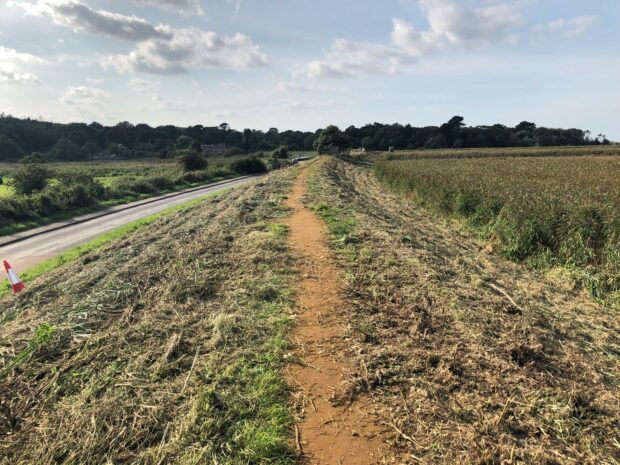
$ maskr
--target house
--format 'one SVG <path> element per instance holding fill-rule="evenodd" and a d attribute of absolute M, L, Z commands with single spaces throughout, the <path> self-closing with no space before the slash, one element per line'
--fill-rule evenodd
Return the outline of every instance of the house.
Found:
<path fill-rule="evenodd" d="M 227 148 L 226 144 L 212 144 L 210 145 L 201 145 L 203 155 L 222 155 L 226 153 Z"/>

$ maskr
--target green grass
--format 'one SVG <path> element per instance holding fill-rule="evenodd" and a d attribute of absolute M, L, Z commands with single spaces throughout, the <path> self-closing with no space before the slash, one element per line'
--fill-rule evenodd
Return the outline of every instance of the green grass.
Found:
<path fill-rule="evenodd" d="M 7 183 L 8 179 L 4 179 L 5 184 L 0 185 L 0 198 L 5 197 L 9 197 L 13 195 L 13 189 Z"/>
<path fill-rule="evenodd" d="M 78 259 L 95 250 L 119 238 L 124 237 L 164 216 L 180 211 L 184 210 L 207 199 L 220 195 L 229 189 L 221 190 L 223 191 L 205 195 L 182 204 L 170 207 L 158 213 L 132 222 L 112 231 L 106 233 L 89 242 L 68 250 L 57 256 L 44 261 L 26 271 L 21 273 L 20 277 L 25 284 L 60 266 Z M 0 298 L 9 293 L 11 289 L 9 282 L 5 279 L 0 285 Z"/>
<path fill-rule="evenodd" d="M 100 200 L 93 206 L 74 209 L 69 211 L 55 214 L 35 220 L 13 221 L 10 225 L 4 226 L 0 226 L 0 236 L 4 236 L 51 224 L 57 222 L 64 221 L 75 217 L 92 213 L 112 207 L 176 192 L 208 185 L 237 177 L 242 175 L 235 174 L 235 176 L 215 177 L 205 182 L 199 182 L 187 183 L 168 189 L 161 189 L 160 191 L 151 193 L 131 194 L 122 197 Z M 99 178 L 105 187 L 109 187 L 115 184 L 119 177 L 112 176 Z M 0 189 L 0 198 L 2 198 L 1 191 Z"/>

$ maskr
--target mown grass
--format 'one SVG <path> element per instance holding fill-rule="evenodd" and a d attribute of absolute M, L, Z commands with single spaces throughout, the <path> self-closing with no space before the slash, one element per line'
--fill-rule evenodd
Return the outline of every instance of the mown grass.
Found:
<path fill-rule="evenodd" d="M 483 237 L 489 239 L 497 250 L 511 259 L 528 262 L 536 266 L 566 266 L 576 270 L 576 275 L 595 297 L 617 301 L 620 287 L 620 157 L 563 157 L 554 158 L 439 159 L 430 160 L 384 161 L 376 164 L 375 172 L 384 183 L 422 205 L 442 214 L 462 218 Z"/>
<path fill-rule="evenodd" d="M 353 392 L 368 392 L 378 419 L 393 435 L 388 463 L 453 464 L 504 464 L 615 463 L 618 449 L 614 433 L 620 425 L 620 410 L 616 401 L 619 372 L 618 323 L 614 309 L 595 303 L 592 299 L 561 282 L 551 282 L 522 266 L 497 255 L 480 253 L 476 241 L 453 230 L 381 184 L 369 170 L 333 159 L 323 159 L 310 177 L 308 203 L 319 210 L 330 231 L 331 243 L 345 272 L 344 290 L 347 304 L 341 311 L 349 313 L 350 355 L 358 361 L 358 368 L 350 371 L 347 381 Z M 340 240 L 343 229 L 347 231 L 347 243 Z"/>
<path fill-rule="evenodd" d="M 298 456 L 290 445 L 292 418 L 289 408 L 289 392 L 281 373 L 289 347 L 287 336 L 291 322 L 289 311 L 293 304 L 291 258 L 286 244 L 287 229 L 281 221 L 288 214 L 281 201 L 292 185 L 291 172 L 284 171 L 246 187 L 237 188 L 176 213 L 160 217 L 149 227 L 143 227 L 93 250 L 72 263 L 63 264 L 62 273 L 47 273 L 32 281 L 24 293 L 1 301 L 5 314 L 12 311 L 16 316 L 1 327 L 0 348 L 11 347 L 0 354 L 0 370 L 10 367 L 0 385 L 5 409 L 0 410 L 0 464 L 59 463 L 85 463 L 100 465 L 109 463 L 244 464 L 294 464 Z M 33 340 L 32 329 L 45 324 L 57 331 L 16 366 L 8 366 Z M 25 429 L 24 424 L 46 426 Z"/>
<path fill-rule="evenodd" d="M 86 243 L 68 250 L 56 256 L 46 260 L 21 273 L 20 277 L 24 283 L 28 283 L 37 278 L 67 263 L 74 261 L 103 246 L 117 239 L 124 237 L 141 228 L 151 224 L 161 217 L 177 212 L 182 211 L 202 202 L 207 199 L 221 195 L 228 189 L 196 198 L 182 204 L 173 206 L 153 215 L 131 222 L 121 227 L 103 234 L 95 239 Z M 4 279 L 0 284 L 0 298 L 11 292 L 11 287 L 8 280 Z"/>

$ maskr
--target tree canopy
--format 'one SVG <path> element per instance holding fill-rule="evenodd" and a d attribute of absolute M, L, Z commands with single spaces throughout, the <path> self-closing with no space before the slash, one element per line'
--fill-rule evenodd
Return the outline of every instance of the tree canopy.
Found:
<path fill-rule="evenodd" d="M 105 126 L 95 122 L 89 124 L 81 123 L 60 124 L 30 119 L 21 119 L 1 114 L 0 119 L 0 161 L 16 161 L 37 151 L 46 160 L 85 160 L 100 156 L 133 157 L 153 156 L 174 157 L 179 150 L 200 150 L 200 145 L 212 145 L 222 147 L 224 154 L 234 154 L 273 151 L 284 145 L 291 151 L 309 151 L 314 149 L 324 152 L 359 147 L 371 150 L 434 148 L 580 145 L 610 143 L 603 134 L 591 139 L 590 132 L 579 129 L 559 129 L 539 127 L 533 122 L 523 121 L 513 128 L 498 124 L 487 126 L 466 126 L 463 116 L 454 116 L 441 126 L 414 127 L 410 125 L 373 123 L 360 127 L 351 126 L 342 131 L 334 125 L 315 131 L 282 131 L 277 128 L 271 128 L 267 131 L 250 129 L 236 130 L 226 123 L 215 126 L 196 125 L 183 128 L 170 125 L 154 127 L 144 124 L 134 125 L 128 122 L 121 122 L 113 126 Z"/>

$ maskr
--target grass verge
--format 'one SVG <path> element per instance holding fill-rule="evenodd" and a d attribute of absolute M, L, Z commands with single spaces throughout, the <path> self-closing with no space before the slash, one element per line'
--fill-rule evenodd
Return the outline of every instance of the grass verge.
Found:
<path fill-rule="evenodd" d="M 12 221 L 10 225 L 0 225 L 0 236 L 5 236 L 29 230 L 35 228 L 67 220 L 75 217 L 97 212 L 113 207 L 151 198 L 174 193 L 203 186 L 206 187 L 212 184 L 239 177 L 241 175 L 235 174 L 230 176 L 213 178 L 206 184 L 199 182 L 185 184 L 166 189 L 161 189 L 154 192 L 129 194 L 119 198 L 101 200 L 91 206 L 71 209 L 70 211 L 53 214 L 33 220 Z"/>
<path fill-rule="evenodd" d="M 37 278 L 67 263 L 74 261 L 103 246 L 117 239 L 124 237 L 141 228 L 154 222 L 158 219 L 167 215 L 187 209 L 209 198 L 223 194 L 227 189 L 219 192 L 205 195 L 182 204 L 168 208 L 158 213 L 129 223 L 112 231 L 108 232 L 85 244 L 70 249 L 55 257 L 48 259 L 20 274 L 20 277 L 24 283 L 28 283 Z M 10 283 L 5 279 L 0 284 L 0 298 L 10 293 L 11 289 Z"/>
<path fill-rule="evenodd" d="M 0 300 L 5 318 L 0 337 L 1 406 L 0 411 L 0 464 L 67 463 L 217 464 L 294 464 L 298 457 L 290 445 L 292 423 L 288 389 L 281 376 L 288 347 L 287 336 L 293 299 L 291 259 L 286 242 L 287 228 L 280 223 L 288 213 L 281 201 L 292 185 L 292 172 L 286 170 L 186 208 L 183 212 L 161 216 L 148 228 L 140 228 L 86 253 L 67 266 L 61 276 L 49 272 L 32 281 L 27 291 L 13 298 Z"/>

